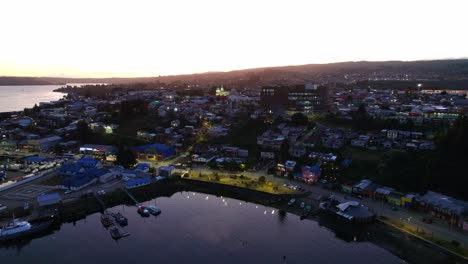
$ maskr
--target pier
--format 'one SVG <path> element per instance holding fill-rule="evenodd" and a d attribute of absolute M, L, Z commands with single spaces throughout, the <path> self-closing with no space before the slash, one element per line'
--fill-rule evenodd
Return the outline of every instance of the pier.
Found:
<path fill-rule="evenodd" d="M 100 197 L 95 193 L 94 192 L 94 196 L 98 202 L 102 209 L 103 213 L 108 214 L 107 209 L 104 203 Z"/>
<path fill-rule="evenodd" d="M 140 204 L 138 201 L 127 189 L 123 188 L 122 189 L 130 198 L 135 204 L 137 206 L 141 205 Z"/>

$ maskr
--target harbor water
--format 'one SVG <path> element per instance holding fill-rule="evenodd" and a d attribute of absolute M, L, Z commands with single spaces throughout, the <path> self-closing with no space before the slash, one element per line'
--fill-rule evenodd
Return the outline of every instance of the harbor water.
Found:
<path fill-rule="evenodd" d="M 52 233 L 18 244 L 0 245 L 0 259 L 6 263 L 130 263 L 134 262 L 143 263 L 351 263 L 403 263 L 400 259 L 384 249 L 370 242 L 353 239 L 345 239 L 330 229 L 313 220 L 300 220 L 300 216 L 284 213 L 279 213 L 277 209 L 233 199 L 192 192 L 180 192 L 168 197 L 161 197 L 142 204 L 147 205 L 156 204 L 163 211 L 159 216 L 140 217 L 135 206 L 119 205 L 108 210 L 112 212 L 120 212 L 128 218 L 128 225 L 121 229 L 131 235 L 118 240 L 112 240 L 108 229 L 104 228 L 100 221 L 100 214 L 96 213 L 74 223 L 62 224 L 60 228 Z"/>

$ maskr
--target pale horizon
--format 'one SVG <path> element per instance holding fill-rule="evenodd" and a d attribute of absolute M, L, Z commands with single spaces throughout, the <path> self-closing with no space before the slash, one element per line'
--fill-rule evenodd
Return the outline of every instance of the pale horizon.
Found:
<path fill-rule="evenodd" d="M 21 0 L 3 3 L 0 12 L 0 22 L 2 26 L 2 40 L 0 44 L 0 76 L 56 77 L 75 78 L 145 77 L 227 71 L 256 68 L 355 61 L 406 61 L 459 59 L 468 58 L 468 36 L 464 33 L 466 2 L 453 0 L 445 2 L 435 1 L 338 1 L 317 2 L 307 1 L 241 1 L 220 3 L 222 1 L 98 1 L 78 1 L 70 3 L 52 0 L 38 1 Z"/>

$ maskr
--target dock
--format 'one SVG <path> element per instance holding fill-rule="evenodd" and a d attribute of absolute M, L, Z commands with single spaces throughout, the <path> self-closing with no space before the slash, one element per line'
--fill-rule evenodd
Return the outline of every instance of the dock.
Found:
<path fill-rule="evenodd" d="M 101 207 L 103 212 L 106 214 L 108 214 L 107 209 L 104 203 L 100 197 L 95 193 L 94 192 L 94 196 L 98 202 Z"/>
<path fill-rule="evenodd" d="M 137 206 L 141 205 L 140 204 L 136 198 L 125 188 L 122 188 L 122 189 L 130 198 L 135 204 Z"/>

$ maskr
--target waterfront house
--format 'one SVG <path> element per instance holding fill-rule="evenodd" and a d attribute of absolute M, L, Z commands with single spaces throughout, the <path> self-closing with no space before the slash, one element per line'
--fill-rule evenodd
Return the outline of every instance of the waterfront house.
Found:
<path fill-rule="evenodd" d="M 402 204 L 402 197 L 404 197 L 404 194 L 400 192 L 394 191 L 392 191 L 387 197 L 386 199 L 389 204 L 396 206 L 401 206 Z"/>
<path fill-rule="evenodd" d="M 352 193 L 357 194 L 363 194 L 364 190 L 370 185 L 371 185 L 372 182 L 369 180 L 363 179 L 365 180 L 362 180 L 358 183 L 353 186 Z"/>
<path fill-rule="evenodd" d="M 170 177 L 174 174 L 175 170 L 175 167 L 171 166 L 161 166 L 157 168 L 157 176 L 166 177 L 166 178 Z"/>
<path fill-rule="evenodd" d="M 128 189 L 134 188 L 150 184 L 151 182 L 151 178 L 147 177 L 148 178 L 144 178 L 132 180 L 125 183 L 125 187 Z"/>
<path fill-rule="evenodd" d="M 468 210 L 468 202 L 451 197 L 438 193 L 432 191 L 428 191 L 424 196 L 414 198 L 419 205 L 420 210 L 440 219 L 452 225 L 455 225 L 461 228 L 467 227 L 467 223 L 465 221 Z"/>

